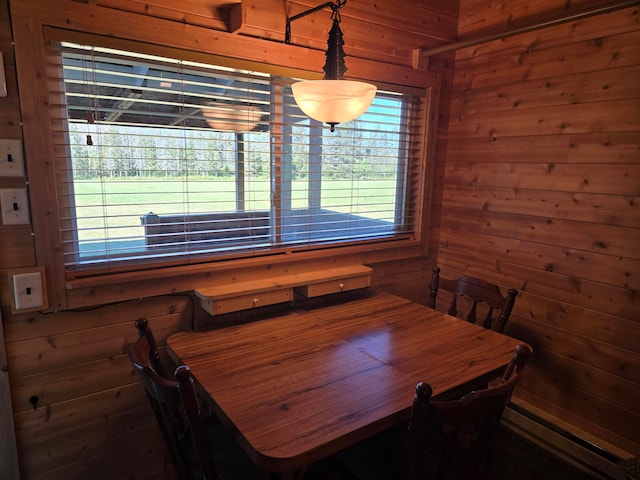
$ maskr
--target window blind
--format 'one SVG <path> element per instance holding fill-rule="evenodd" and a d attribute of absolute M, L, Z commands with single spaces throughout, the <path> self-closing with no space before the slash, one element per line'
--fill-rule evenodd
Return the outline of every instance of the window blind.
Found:
<path fill-rule="evenodd" d="M 420 98 L 392 92 L 379 92 L 371 108 L 355 121 L 338 125 L 335 132 L 304 115 L 296 106 L 289 87 L 294 80 L 261 73 L 151 55 L 69 43 L 51 43 L 48 48 L 51 117 L 54 133 L 60 226 L 66 269 L 71 272 L 116 266 L 151 264 L 161 261 L 194 262 L 226 255 L 253 255 L 281 249 L 324 248 L 343 244 L 404 239 L 412 236 L 416 222 L 424 123 L 424 104 Z"/>

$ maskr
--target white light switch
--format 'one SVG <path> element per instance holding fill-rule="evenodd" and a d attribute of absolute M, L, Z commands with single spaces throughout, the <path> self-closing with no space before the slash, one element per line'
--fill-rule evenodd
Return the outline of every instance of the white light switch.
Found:
<path fill-rule="evenodd" d="M 22 141 L 18 139 L 0 139 L 0 176 L 20 177 L 25 175 L 24 168 L 24 159 Z"/>
<path fill-rule="evenodd" d="M 40 272 L 28 272 L 30 273 L 14 274 L 13 277 L 14 297 L 16 310 L 36 309 L 44 307 L 44 301 L 42 279 Z"/>
<path fill-rule="evenodd" d="M 5 225 L 28 224 L 30 223 L 29 207 L 26 189 L 0 189 L 0 207 L 2 210 L 2 223 Z"/>

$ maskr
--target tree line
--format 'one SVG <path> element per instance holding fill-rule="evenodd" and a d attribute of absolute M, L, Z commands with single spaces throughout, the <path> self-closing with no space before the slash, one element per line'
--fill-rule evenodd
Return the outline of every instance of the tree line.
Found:
<path fill-rule="evenodd" d="M 100 178 L 159 178 L 188 176 L 222 178 L 234 178 L 238 161 L 243 161 L 245 176 L 268 179 L 271 163 L 270 132 L 250 132 L 239 136 L 234 133 L 200 129 L 172 129 L 157 127 L 147 127 L 77 123 L 69 123 L 69 138 L 74 180 L 85 180 Z M 329 134 L 322 136 L 322 147 L 309 147 L 308 127 L 293 126 L 291 142 L 283 146 L 283 159 L 293 180 L 301 180 L 307 177 L 311 151 L 320 156 L 323 179 L 381 179 L 396 175 L 398 168 L 399 139 L 397 133 L 380 131 L 359 133 L 358 137 Z"/>

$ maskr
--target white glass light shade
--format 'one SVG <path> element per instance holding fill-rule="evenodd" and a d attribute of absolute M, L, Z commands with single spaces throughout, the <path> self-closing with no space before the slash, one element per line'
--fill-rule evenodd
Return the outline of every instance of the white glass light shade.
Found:
<path fill-rule="evenodd" d="M 316 120 L 329 124 L 334 124 L 348 122 L 362 115 L 370 106 L 375 96 L 377 90 L 374 85 L 362 82 L 343 80 L 316 80 L 299 82 L 292 84 L 292 91 L 296 102 L 300 109 L 308 116 Z"/>
<path fill-rule="evenodd" d="M 262 116 L 262 112 L 257 106 L 251 105 L 246 106 L 236 105 L 216 105 L 202 108 L 202 114 L 209 126 L 213 129 L 221 131 L 240 132 L 247 132 L 252 130 L 256 127 Z"/>

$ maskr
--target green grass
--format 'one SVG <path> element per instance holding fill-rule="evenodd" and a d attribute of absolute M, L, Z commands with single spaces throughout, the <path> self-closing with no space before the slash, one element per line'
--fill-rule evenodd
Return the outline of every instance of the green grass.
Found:
<path fill-rule="evenodd" d="M 139 217 L 152 211 L 157 214 L 184 214 L 183 205 L 189 203 L 189 214 L 236 211 L 235 182 L 234 178 L 211 178 L 188 179 L 167 177 L 167 179 L 148 178 L 121 178 L 74 181 L 78 228 L 81 241 L 109 237 L 129 238 L 144 237 L 144 231 Z M 323 181 L 321 204 L 322 208 L 380 219 L 393 217 L 395 196 L 395 179 L 378 180 L 337 180 Z M 270 206 L 269 179 L 261 179 L 246 182 L 245 210 L 268 210 Z M 293 208 L 307 208 L 308 186 L 307 181 L 294 181 L 291 185 L 291 202 Z"/>

